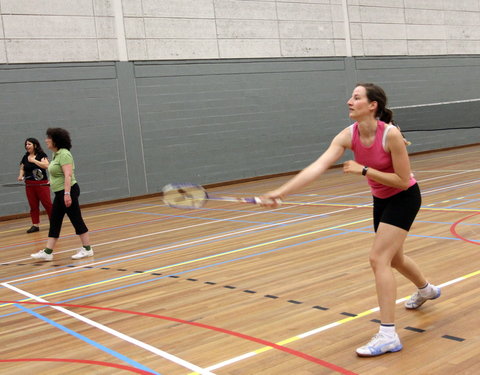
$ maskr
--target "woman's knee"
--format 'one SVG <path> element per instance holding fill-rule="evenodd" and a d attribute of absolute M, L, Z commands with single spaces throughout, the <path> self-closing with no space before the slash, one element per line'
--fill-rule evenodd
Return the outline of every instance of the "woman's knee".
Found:
<path fill-rule="evenodd" d="M 376 255 L 370 254 L 369 258 L 369 262 L 371 267 L 374 272 L 379 269 L 384 267 L 388 265 L 388 263 L 385 259 L 381 257 Z"/>
<path fill-rule="evenodd" d="M 391 251 L 387 251 L 385 248 L 385 251 L 381 252 L 376 252 L 372 251 L 369 255 L 369 262 L 371 267 L 374 271 L 378 269 L 389 268 L 394 267 L 394 262 L 395 256 L 391 256 L 389 255 L 393 252 Z"/>

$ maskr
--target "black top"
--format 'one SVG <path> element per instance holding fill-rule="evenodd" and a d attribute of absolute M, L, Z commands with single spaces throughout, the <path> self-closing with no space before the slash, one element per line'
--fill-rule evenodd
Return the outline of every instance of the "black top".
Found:
<path fill-rule="evenodd" d="M 37 165 L 28 161 L 28 153 L 23 156 L 21 163 L 22 165 L 23 163 L 24 177 L 25 180 L 36 180 L 38 181 L 43 180 L 47 180 L 47 173 L 46 169 L 41 168 Z M 36 155 L 35 159 L 39 161 L 48 156 L 45 153 L 41 152 Z"/>

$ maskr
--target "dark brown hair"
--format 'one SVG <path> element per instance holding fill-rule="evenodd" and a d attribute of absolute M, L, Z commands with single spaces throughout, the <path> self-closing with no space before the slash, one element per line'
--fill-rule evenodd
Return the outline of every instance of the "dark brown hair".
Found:
<path fill-rule="evenodd" d="M 47 137 L 51 139 L 54 145 L 57 149 L 66 148 L 64 149 L 70 150 L 72 146 L 71 141 L 70 135 L 68 131 L 62 128 L 48 128 L 46 132 Z"/>
<path fill-rule="evenodd" d="M 24 143 L 25 148 L 26 147 L 26 143 L 29 142 L 33 144 L 34 148 L 34 150 L 35 154 L 44 153 L 44 152 L 39 142 L 36 138 L 27 138 Z M 28 152 L 27 153 L 28 155 Z"/>
<path fill-rule="evenodd" d="M 382 121 L 386 123 L 393 123 L 393 112 L 386 107 L 388 100 L 385 91 L 380 87 L 372 83 L 358 83 L 355 87 L 361 86 L 365 88 L 367 97 L 370 102 L 377 101 L 377 106 L 376 117 Z"/>

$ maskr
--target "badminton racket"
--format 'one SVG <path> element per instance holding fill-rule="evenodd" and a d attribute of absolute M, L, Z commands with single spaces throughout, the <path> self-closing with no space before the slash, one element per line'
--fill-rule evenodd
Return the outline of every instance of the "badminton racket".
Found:
<path fill-rule="evenodd" d="M 174 208 L 189 209 L 197 209 L 202 207 L 210 200 L 233 202 L 237 203 L 258 204 L 263 203 L 259 197 L 240 198 L 236 197 L 218 196 L 209 194 L 202 186 L 191 184 L 168 184 L 162 189 L 161 194 L 163 202 L 167 205 Z"/>
<path fill-rule="evenodd" d="M 45 183 L 35 184 L 27 184 L 25 183 L 25 179 L 22 180 L 15 183 L 10 183 L 2 184 L 3 187 L 21 187 L 40 186 L 49 186 L 50 184 L 49 182 Z M 43 179 L 43 174 L 40 169 L 34 169 L 32 174 L 34 178 L 29 180 L 35 181 L 39 181 Z"/>
<path fill-rule="evenodd" d="M 3 187 L 28 187 L 43 186 L 47 186 L 51 185 L 49 183 L 35 184 L 27 184 L 24 182 L 20 182 L 22 181 L 15 183 L 7 183 L 0 185 Z"/>

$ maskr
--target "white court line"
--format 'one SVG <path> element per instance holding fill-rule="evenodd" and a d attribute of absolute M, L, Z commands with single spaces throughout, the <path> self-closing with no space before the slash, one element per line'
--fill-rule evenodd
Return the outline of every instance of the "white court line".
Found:
<path fill-rule="evenodd" d="M 475 169 L 471 170 L 462 170 L 458 172 L 452 173 L 446 175 L 434 177 L 432 177 L 422 180 L 418 180 L 419 184 L 421 182 L 427 182 L 445 178 L 448 177 L 458 176 L 459 175 L 469 173 L 476 172 L 480 171 L 480 169 Z M 422 173 L 426 171 L 419 171 L 414 170 L 411 172 L 415 174 L 416 172 Z"/>
<path fill-rule="evenodd" d="M 452 101 L 448 101 L 432 103 L 420 104 L 413 105 L 401 106 L 389 107 L 392 109 L 399 109 L 416 108 L 421 107 L 436 106 L 452 104 L 467 103 L 480 101 L 480 98 L 474 98 L 476 99 L 471 99 Z"/>
<path fill-rule="evenodd" d="M 276 223 L 250 229 L 237 232 L 236 233 L 249 232 L 247 231 L 257 230 L 262 228 L 275 226 L 279 225 L 283 225 L 287 223 L 300 221 L 309 219 L 314 217 L 327 215 L 329 214 L 351 210 L 358 207 L 353 207 L 355 208 L 351 208 L 343 209 L 339 210 L 328 213 L 323 213 L 321 214 L 308 216 L 307 218 L 299 218 L 285 221 L 281 223 Z M 41 276 L 45 275 L 49 275 L 57 273 L 62 272 L 70 271 L 71 269 L 62 270 L 53 272 L 49 272 L 42 275 L 37 275 L 33 277 L 15 280 L 9 282 L 14 282 L 24 280 Z M 154 252 L 163 249 L 157 249 L 138 254 L 131 255 L 117 258 L 116 259 L 123 259 L 137 256 L 143 254 Z M 38 297 L 34 296 L 26 292 L 24 293 L 20 293 L 37 300 L 43 302 L 48 302 Z M 237 218 L 259 214 L 264 212 L 257 212 L 245 215 L 237 216 Z M 101 264 L 106 262 L 110 262 L 115 259 L 110 259 L 105 261 L 100 262 L 90 263 L 88 264 Z M 13 288 L 20 290 L 21 289 L 16 288 L 7 283 L 0 284 L 8 288 L 8 287 Z M 140 237 L 163 233 L 164 233 L 172 230 L 168 230 L 168 231 L 164 231 L 146 235 L 141 236 Z M 225 236 L 229 234 L 214 236 L 209 238 L 209 239 L 216 238 L 220 238 Z M 124 239 L 122 240 L 117 240 L 105 243 L 105 244 L 124 241 L 129 239 Z M 359 192 L 351 195 L 351 196 L 368 193 L 366 192 Z M 208 370 L 212 368 L 204 369 L 194 370 L 201 374 L 204 374 L 198 371 Z M 194 227 L 206 224 L 212 224 L 210 223 L 199 224 L 190 226 L 188 227 Z M 189 242 L 194 243 L 204 241 L 208 239 L 200 240 Z M 246 358 L 252 355 L 248 354 L 241 356 L 242 358 Z M 170 247 L 181 246 L 185 246 L 185 244 L 179 244 Z M 335 326 L 333 322 L 332 325 L 328 325 L 329 328 Z M 452 175 L 454 175 L 463 173 L 467 172 L 459 172 Z M 155 350 L 159 351 L 159 349 L 152 347 Z M 333 197 L 325 200 L 335 199 Z M 463 280 L 462 278 L 459 278 L 458 281 Z M 69 314 L 72 312 L 67 310 Z M 118 334 L 123 335 L 119 331 Z M 323 328 L 323 330 L 328 329 L 328 328 Z M 456 282 L 455 280 L 450 283 Z M 252 354 L 256 356 L 256 353 Z M 83 318 L 81 315 L 78 316 Z M 437 179 L 437 177 L 432 179 Z M 135 236 L 138 238 L 139 236 Z M 99 323 L 93 322 L 97 324 Z M 104 327 L 108 329 L 108 327 Z M 447 177 L 448 176 L 442 176 Z M 422 180 L 427 181 L 428 180 Z M 134 340 L 136 339 L 131 339 Z M 241 357 L 236 357 L 239 358 Z"/>
<path fill-rule="evenodd" d="M 205 238 L 150 250 L 138 253 L 112 258 L 102 261 L 88 263 L 88 265 L 99 265 L 110 262 L 124 260 L 135 257 L 146 255 L 160 251 L 171 250 L 183 246 L 192 245 L 233 235 L 241 234 L 249 232 L 292 223 L 332 214 L 338 213 L 358 208 L 363 206 L 357 206 L 355 207 L 342 209 L 325 213 L 283 221 L 273 224 L 269 224 L 237 231 L 230 232 L 222 235 L 210 236 Z M 215 224 L 221 221 L 227 221 L 240 218 L 262 214 L 269 211 L 261 211 L 232 217 L 228 219 L 224 219 L 216 221 L 197 224 L 161 231 L 106 242 L 93 245 L 96 247 L 127 241 L 150 236 L 202 226 Z M 11 283 L 28 280 L 51 275 L 72 271 L 71 267 L 66 269 L 52 271 L 19 279 L 8 281 Z M 457 175 L 467 173 L 463 171 L 447 175 L 425 179 L 418 182 L 424 182 Z M 370 191 L 360 191 L 362 192 L 353 193 L 344 197 L 352 196 L 370 193 Z M 20 261 L 31 260 L 31 258 L 21 258 L 7 263 L 15 263 Z M 274 211 L 291 208 L 291 206 L 285 206 L 271 211 Z M 338 198 L 336 197 L 331 197 L 320 201 L 323 202 Z M 436 192 L 428 190 L 421 194 Z M 366 204 L 362 205 L 367 207 L 371 204 Z M 72 250 L 66 250 L 61 252 L 55 254 L 64 252 Z M 452 188 L 450 187 L 444 189 Z"/>
<path fill-rule="evenodd" d="M 475 180 L 473 181 L 454 185 L 450 185 L 445 187 L 434 189 L 432 189 L 425 191 L 426 192 L 421 194 L 424 195 L 434 193 L 441 191 L 464 186 L 468 185 L 477 184 L 480 180 Z"/>
<path fill-rule="evenodd" d="M 297 335 L 281 341 L 275 344 L 284 346 L 285 344 L 302 339 L 339 326 L 370 314 L 379 311 L 379 306 L 369 309 L 355 316 L 343 319 Z M 206 370 L 213 371 L 254 356 L 272 349 L 272 347 L 263 347 L 263 348 L 240 355 L 219 363 L 207 367 Z M 465 276 L 457 278 L 438 285 L 438 287 L 443 288 L 445 287 L 467 279 L 470 277 L 480 274 L 480 272 L 478 271 Z M 411 296 L 409 296 L 396 300 L 396 304 L 406 301 Z M 192 373 L 188 375 L 193 375 L 196 373 Z"/>
<path fill-rule="evenodd" d="M 102 246 L 109 245 L 121 242 L 135 240 L 139 239 L 171 232 L 179 231 L 191 228 L 202 226 L 211 225 L 219 222 L 232 220 L 246 217 L 251 216 L 258 214 L 258 212 L 235 216 L 227 219 L 219 219 L 215 221 L 189 225 L 166 230 L 139 235 L 125 238 L 99 243 L 92 245 L 96 248 Z M 27 258 L 23 258 L 7 262 L 3 262 L 4 264 L 17 263 L 20 261 L 31 260 L 33 258 L 29 257 Z M 77 248 L 70 249 L 61 251 L 55 251 L 55 255 L 56 254 L 71 252 Z M 122 258 L 114 258 L 117 259 L 124 259 Z M 128 210 L 123 212 L 129 212 Z M 101 262 L 97 264 L 104 263 Z M 143 253 L 138 254 L 142 255 Z"/>
<path fill-rule="evenodd" d="M 202 226 L 213 225 L 223 221 L 228 221 L 251 216 L 284 210 L 291 208 L 293 206 L 284 206 L 279 208 L 271 210 L 258 211 L 251 213 L 234 216 L 226 219 L 219 219 L 215 221 L 211 221 L 202 223 L 189 225 L 166 230 L 139 235 L 95 244 L 93 245 L 95 248 L 116 243 L 134 240 L 176 231 L 181 231 L 188 229 Z M 2 264 L 10 264 L 33 259 L 29 257 L 27 258 L 22 258 L 6 262 L 2 262 Z M 331 214 L 329 213 L 322 214 L 306 216 L 298 220 L 308 220 L 315 217 Z M 53 252 L 56 254 L 71 252 L 79 249 L 77 248 L 76 248 Z M 368 193 L 366 192 L 359 192 L 343 196 L 346 197 Z M 288 224 L 290 221 L 280 222 L 271 225 L 271 226 Z M 330 197 L 332 198 L 322 199 L 321 202 L 337 199 L 337 197 Z M 114 260 L 137 256 L 135 255 L 112 259 Z M 136 254 L 138 255 L 149 254 L 151 251 L 148 252 Z M 304 204 L 308 206 L 310 202 Z M 102 264 L 102 262 L 92 264 Z M 237 232 L 232 232 L 229 234 L 233 234 Z M 301 207 L 301 204 L 297 205 Z M 123 212 L 129 212 L 128 210 Z M 337 213 L 335 211 L 331 213 Z M 153 251 L 159 250 L 157 249 Z"/>
<path fill-rule="evenodd" d="M 88 324 L 93 327 L 97 328 L 122 340 L 126 341 L 152 353 L 158 356 L 160 356 L 181 366 L 204 375 L 216 375 L 208 370 L 204 369 L 182 359 L 136 339 L 129 336 L 95 321 L 73 312 L 63 307 L 48 305 L 50 307 L 83 322 Z M 6 283 L 2 283 L 1 285 L 38 302 L 48 303 L 49 301 Z"/>
<path fill-rule="evenodd" d="M 103 261 L 87 263 L 89 266 L 98 265 L 115 261 L 127 259 L 161 251 L 170 250 L 179 247 L 197 244 L 233 235 L 241 234 L 268 228 L 292 223 L 317 217 L 352 210 L 362 206 L 356 206 L 358 207 L 346 208 L 321 214 L 311 215 L 304 217 L 289 220 L 279 223 L 269 224 L 232 232 L 220 235 L 211 236 L 188 242 L 181 242 L 183 243 L 158 248 L 138 253 L 109 259 Z M 72 268 L 65 269 L 54 271 L 50 271 L 45 273 L 8 281 L 11 283 L 34 279 L 40 277 L 72 271 Z M 177 228 L 173 230 L 180 230 L 183 228 Z M 197 225 L 191 227 L 203 225 L 201 224 Z M 139 273 L 134 275 L 143 275 Z M 203 224 L 211 224 L 211 222 Z"/>
<path fill-rule="evenodd" d="M 464 173 L 479 172 L 480 170 L 480 169 L 459 170 L 458 169 L 454 170 L 435 170 L 431 169 L 433 170 L 415 170 L 415 172 L 426 173 L 444 173 L 456 171 L 459 173 Z"/>

